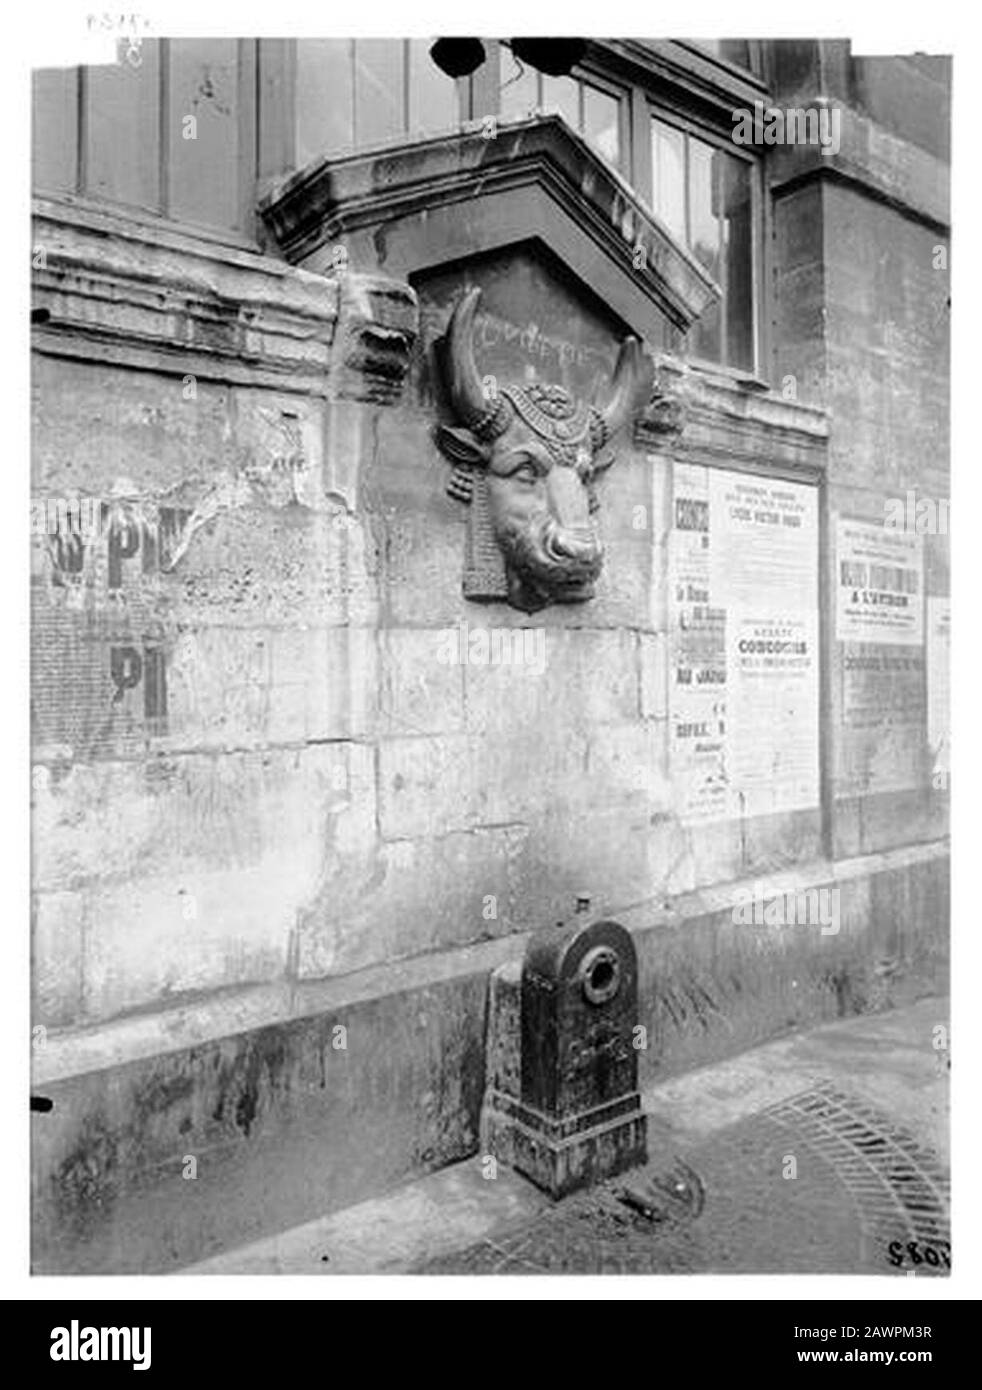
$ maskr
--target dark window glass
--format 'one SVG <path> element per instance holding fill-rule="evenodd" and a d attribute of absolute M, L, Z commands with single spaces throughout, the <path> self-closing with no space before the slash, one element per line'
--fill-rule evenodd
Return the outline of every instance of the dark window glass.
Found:
<path fill-rule="evenodd" d="M 688 346 L 694 356 L 750 371 L 754 370 L 754 306 L 752 165 L 728 152 L 655 118 L 652 122 L 652 179 L 654 211 L 715 279 L 722 291 L 722 302 L 706 310 L 690 332 Z"/>
<path fill-rule="evenodd" d="M 726 361 L 731 365 L 750 371 L 754 369 L 752 194 L 751 185 L 751 167 L 747 162 L 731 156 L 722 155 L 722 217 L 725 298 L 726 302 Z"/>

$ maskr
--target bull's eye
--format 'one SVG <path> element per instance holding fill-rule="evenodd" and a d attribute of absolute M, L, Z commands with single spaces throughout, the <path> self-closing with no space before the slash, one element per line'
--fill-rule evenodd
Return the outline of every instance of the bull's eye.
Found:
<path fill-rule="evenodd" d="M 523 483 L 530 485 L 534 484 L 539 480 L 540 473 L 531 457 L 523 456 L 516 459 L 509 471 L 508 476 Z"/>
<path fill-rule="evenodd" d="M 493 456 L 490 464 L 491 472 L 502 478 L 515 479 L 527 486 L 535 484 L 549 472 L 549 463 L 526 449 L 517 448 L 507 453 Z"/>

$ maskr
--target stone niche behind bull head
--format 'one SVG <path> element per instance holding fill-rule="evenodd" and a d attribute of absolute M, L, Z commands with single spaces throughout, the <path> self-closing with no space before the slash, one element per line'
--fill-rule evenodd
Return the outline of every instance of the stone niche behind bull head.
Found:
<path fill-rule="evenodd" d="M 597 483 L 616 458 L 610 444 L 650 400 L 654 370 L 651 360 L 602 305 L 574 300 L 535 259 L 511 260 L 482 273 L 483 286 L 461 273 L 420 288 L 424 325 L 432 334 L 431 372 L 436 379 L 441 420 L 435 431 L 436 442 L 451 466 L 446 491 L 469 508 L 463 583 L 464 597 L 477 602 L 505 602 L 526 613 L 557 603 L 581 603 L 593 597 L 604 556 L 596 515 L 599 509 Z"/>

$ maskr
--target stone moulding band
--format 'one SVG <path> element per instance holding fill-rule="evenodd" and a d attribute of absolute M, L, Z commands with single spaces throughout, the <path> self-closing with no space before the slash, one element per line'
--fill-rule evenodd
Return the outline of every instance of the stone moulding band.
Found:
<path fill-rule="evenodd" d="M 151 1014 L 103 1020 L 80 1028 L 49 1028 L 45 1048 L 32 1053 L 32 1085 L 40 1086 L 145 1059 L 198 1047 L 219 1039 L 351 1007 L 359 1003 L 478 974 L 487 975 L 506 962 L 520 960 L 529 940 L 528 932 L 365 968 L 351 975 L 287 981 L 238 989 L 216 998 L 167 1007 Z M 950 859 L 950 845 L 946 839 L 834 861 L 820 861 L 799 868 L 786 882 L 797 891 L 871 877 Z M 630 918 L 631 930 L 639 939 L 677 923 L 730 910 L 753 884 L 752 878 L 704 888 L 681 896 L 667 908 L 659 897 L 618 910 L 621 921 Z M 785 886 L 784 876 L 774 880 L 777 888 Z"/>
<path fill-rule="evenodd" d="M 327 278 L 269 257 L 107 211 L 85 209 L 53 199 L 37 199 L 33 205 L 32 248 L 33 345 L 36 351 L 245 385 L 270 385 L 304 394 L 359 399 L 386 405 L 399 399 L 418 330 L 418 305 L 414 290 L 404 281 L 373 273 Z"/>
<path fill-rule="evenodd" d="M 640 1093 L 635 1091 L 569 1117 L 553 1118 L 496 1088 L 489 1088 L 485 1097 L 486 1111 L 494 1111 L 520 1124 L 531 1133 L 542 1135 L 551 1143 L 560 1144 L 588 1130 L 616 1127 L 625 1117 L 640 1111 Z"/>

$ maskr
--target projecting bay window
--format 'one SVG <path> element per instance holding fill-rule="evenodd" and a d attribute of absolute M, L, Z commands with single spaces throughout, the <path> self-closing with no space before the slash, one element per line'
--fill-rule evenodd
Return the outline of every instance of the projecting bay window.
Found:
<path fill-rule="evenodd" d="M 722 301 L 706 312 L 689 333 L 686 348 L 696 358 L 754 374 L 757 364 L 755 304 L 757 173 L 754 161 L 742 157 L 659 115 L 651 118 L 652 209 L 716 280 L 722 291 Z"/>

